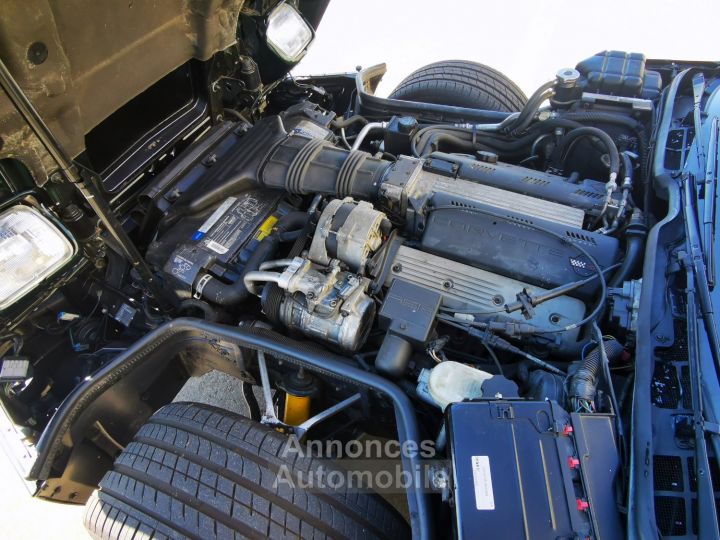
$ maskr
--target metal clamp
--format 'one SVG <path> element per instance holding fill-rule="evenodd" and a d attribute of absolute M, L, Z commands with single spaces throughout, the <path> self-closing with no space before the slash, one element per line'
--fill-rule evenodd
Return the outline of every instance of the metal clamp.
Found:
<path fill-rule="evenodd" d="M 193 295 L 193 299 L 201 299 L 203 289 L 212 278 L 211 274 L 204 274 L 198 281 L 195 292 Z"/>

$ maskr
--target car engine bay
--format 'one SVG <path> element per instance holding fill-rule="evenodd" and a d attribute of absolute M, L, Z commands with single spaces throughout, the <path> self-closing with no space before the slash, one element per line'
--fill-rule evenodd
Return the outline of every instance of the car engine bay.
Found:
<path fill-rule="evenodd" d="M 164 324 L 198 324 L 196 334 L 182 339 L 197 351 L 171 350 L 155 370 L 121 391 L 135 396 L 122 406 L 117 395 L 94 413 L 86 412 L 63 444 L 58 434 L 43 474 L 45 497 L 81 503 L 120 448 L 152 411 L 170 401 L 188 378 L 216 369 L 238 378 L 253 419 L 289 434 L 314 415 L 341 405 L 338 421 L 314 428 L 313 438 L 352 438 L 361 433 L 402 438 L 389 400 L 373 390 L 362 390 L 363 406 L 347 405 L 357 394 L 352 378 L 273 359 L 268 349 L 247 347 L 212 333 L 216 324 L 255 336 L 277 336 L 399 386 L 417 416 L 420 438 L 431 440 L 451 482 L 434 481 L 431 491 L 456 519 L 458 537 L 470 537 L 477 528 L 522 535 L 522 522 L 540 537 L 552 534 L 588 538 L 620 538 L 623 518 L 616 501 L 627 496 L 636 340 L 645 245 L 649 229 L 663 217 L 650 186 L 651 142 L 668 73 L 646 68 L 644 56 L 607 51 L 564 70 L 534 93 L 520 112 L 488 114 L 488 120 L 446 118 L 438 111 L 384 113 L 373 105 L 367 69 L 349 77 L 286 78 L 246 106 L 237 103 L 167 164 L 128 191 L 134 194 L 121 201 L 124 226 L 152 273 L 153 289 L 112 238 L 103 237 L 82 201 L 64 206 L 56 221 L 74 237 L 86 263 L 36 305 L 29 307 L 5 338 L 5 358 L 27 359 L 31 370 L 13 380 L 4 378 L 4 406 L 32 443 L 83 384 L 101 380 L 118 361 L 157 338 Z M 490 499 L 478 495 L 478 479 L 489 478 L 484 459 L 504 463 L 505 479 L 492 475 Z M 82 445 L 101 456 L 94 471 L 78 474 Z M 507 509 L 491 516 L 476 513 L 483 507 Z M 554 508 L 552 524 L 542 517 L 545 508 Z M 47 493 L 69 481 L 75 488 Z M 252 392 L 263 390 L 265 410 Z M 528 495 L 547 491 L 547 499 Z"/>

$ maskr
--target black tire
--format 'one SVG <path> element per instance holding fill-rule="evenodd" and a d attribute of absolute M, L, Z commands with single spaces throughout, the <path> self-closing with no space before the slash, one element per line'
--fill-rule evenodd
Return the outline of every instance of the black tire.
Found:
<path fill-rule="evenodd" d="M 287 465 L 290 471 L 316 471 L 321 463 L 328 471 L 328 462 L 296 455 L 282 456 L 285 436 L 247 418 L 213 407 L 190 403 L 175 403 L 161 408 L 138 432 L 117 459 L 113 469 L 106 474 L 87 503 L 84 525 L 96 539 L 145 538 L 382 538 L 406 538 L 409 533 L 409 526 L 388 503 L 376 494 L 338 491 L 313 492 L 290 488 L 286 483 L 273 484 L 282 465 Z"/>
<path fill-rule="evenodd" d="M 505 75 L 494 69 L 476 62 L 456 60 L 448 60 L 427 65 L 413 72 L 401 82 L 389 97 L 395 99 L 456 106 L 504 112 L 520 111 L 527 102 L 527 98 L 517 85 Z"/>

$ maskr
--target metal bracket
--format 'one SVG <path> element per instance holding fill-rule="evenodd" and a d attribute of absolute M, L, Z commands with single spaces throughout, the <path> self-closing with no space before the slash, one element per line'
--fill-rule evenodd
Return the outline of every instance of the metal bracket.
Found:
<path fill-rule="evenodd" d="M 646 99 L 608 95 L 596 93 L 584 92 L 581 98 L 582 101 L 588 103 L 601 103 L 603 102 L 630 106 L 633 111 L 646 112 L 653 112 L 653 101 Z"/>
<path fill-rule="evenodd" d="M 306 434 L 313 426 L 339 413 L 348 408 L 353 404 L 361 400 L 361 394 L 357 393 L 342 401 L 332 406 L 307 420 L 300 425 L 294 428 L 295 433 L 301 442 L 303 442 Z"/>
<path fill-rule="evenodd" d="M 526 320 L 532 319 L 535 316 L 533 299 L 530 290 L 527 288 L 523 288 L 522 292 L 518 293 L 516 296 L 517 300 L 520 304 L 521 313 L 522 313 Z"/>
<path fill-rule="evenodd" d="M 310 418 L 298 426 L 291 426 L 279 420 L 276 414 L 273 406 L 270 382 L 265 357 L 263 351 L 258 351 L 258 361 L 264 400 L 265 402 L 265 411 L 261 419 L 261 423 L 267 425 L 280 428 L 285 431 L 294 433 L 302 443 L 308 431 L 317 424 L 341 412 L 349 407 L 353 404 L 361 400 L 361 394 L 357 393 Z"/>
<path fill-rule="evenodd" d="M 263 398 L 265 403 L 265 411 L 261 418 L 261 423 L 275 427 L 280 427 L 284 429 L 291 428 L 279 420 L 275 412 L 273 404 L 270 382 L 265 357 L 263 351 L 258 351 L 258 362 L 261 380 L 263 394 Z"/>
<path fill-rule="evenodd" d="M 703 430 L 708 433 L 716 435 L 720 435 L 720 424 L 706 421 L 705 420 L 702 424 Z"/>

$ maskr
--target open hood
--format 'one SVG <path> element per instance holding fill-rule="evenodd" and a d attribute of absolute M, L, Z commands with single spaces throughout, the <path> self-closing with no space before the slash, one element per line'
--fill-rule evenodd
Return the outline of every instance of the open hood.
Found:
<path fill-rule="evenodd" d="M 253 17 L 267 13 L 277 2 L 273 0 L 166 0 L 160 2 L 117 0 L 98 2 L 94 0 L 7 0 L 0 11 L 0 56 L 69 154 L 75 157 L 85 149 L 85 135 L 115 111 L 172 71 L 193 59 L 205 61 L 238 42 L 238 21 L 241 14 Z M 0 97 L 0 128 L 3 134 L 0 157 L 19 157 L 30 170 L 38 184 L 44 183 L 55 166 L 3 93 Z M 316 26 L 327 2 L 318 2 L 324 8 L 317 12 Z M 283 70 L 274 70 L 282 75 L 290 69 Z"/>

